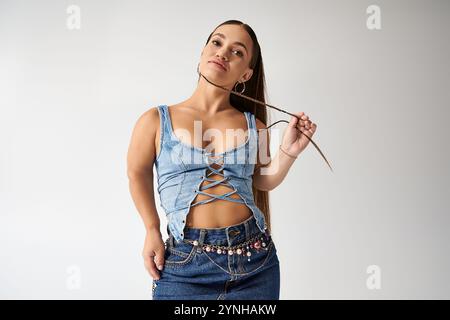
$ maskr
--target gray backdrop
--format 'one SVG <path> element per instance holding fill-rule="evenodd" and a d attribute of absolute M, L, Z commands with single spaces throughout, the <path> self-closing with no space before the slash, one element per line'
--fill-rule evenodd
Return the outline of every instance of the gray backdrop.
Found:
<path fill-rule="evenodd" d="M 229 1 L 223 5 L 200 1 L 10 1 L 0 0 L 0 139 L 2 147 L 0 173 L 0 298 L 48 299 L 151 299 L 151 278 L 144 268 L 141 253 L 144 237 L 143 225 L 129 194 L 126 170 L 126 154 L 132 129 L 139 115 L 157 104 L 175 104 L 189 97 L 197 83 L 196 66 L 206 38 L 216 25 L 228 19 L 239 19 L 253 27 L 261 44 L 267 79 L 268 102 L 292 112 L 304 111 L 319 126 L 314 138 L 335 168 L 332 174 L 311 143 L 294 164 L 284 182 L 270 194 L 274 235 L 281 266 L 281 299 L 407 299 L 450 298 L 449 223 L 449 132 L 450 6 L 450 1 Z M 271 149 L 275 152 L 286 123 L 274 127 Z M 165 236 L 166 219 L 157 199 L 162 231 Z M 289 119 L 286 115 L 273 110 L 271 120 Z M 80 29 L 73 29 L 76 11 L 80 10 Z M 371 5 L 379 6 L 379 16 L 374 15 Z"/>

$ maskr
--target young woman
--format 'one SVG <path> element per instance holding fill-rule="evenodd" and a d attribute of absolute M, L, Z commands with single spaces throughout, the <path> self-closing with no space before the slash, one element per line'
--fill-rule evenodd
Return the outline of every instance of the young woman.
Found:
<path fill-rule="evenodd" d="M 222 89 L 218 85 L 261 101 L 265 101 L 264 72 L 261 52 L 255 33 L 248 25 L 236 20 L 230 20 L 221 24 L 211 33 L 201 54 L 197 71 L 199 75 L 198 85 L 190 98 L 173 106 L 159 105 L 150 109 L 140 116 L 134 128 L 128 153 L 128 174 L 132 198 L 144 222 L 146 233 L 143 255 L 145 266 L 153 279 L 152 299 L 279 299 L 280 283 L 279 261 L 271 232 L 268 192 L 280 184 L 298 155 L 305 149 L 309 142 L 295 127 L 311 138 L 317 128 L 303 112 L 296 113 L 285 130 L 278 152 L 271 159 L 269 147 L 269 132 L 266 128 L 267 116 L 266 108 Z M 154 201 L 153 170 L 155 164 L 161 205 L 166 215 L 168 238 L 164 242 L 160 230 L 160 223 Z"/>

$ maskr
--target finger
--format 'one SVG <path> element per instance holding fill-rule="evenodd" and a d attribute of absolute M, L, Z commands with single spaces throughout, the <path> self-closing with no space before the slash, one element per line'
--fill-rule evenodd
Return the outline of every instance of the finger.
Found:
<path fill-rule="evenodd" d="M 292 116 L 291 120 L 289 124 L 290 126 L 294 127 L 298 125 L 303 126 L 303 121 L 302 123 L 301 118 L 304 114 L 304 112 L 296 112 L 298 113 L 293 113 L 295 116 Z M 296 115 L 298 117 L 295 117 Z"/>
<path fill-rule="evenodd" d="M 312 124 L 313 123 L 309 120 L 307 120 L 306 119 L 305 124 L 306 129 L 310 129 Z"/>
<path fill-rule="evenodd" d="M 297 124 L 297 126 L 300 130 L 300 128 L 307 129 L 308 129 L 308 125 L 310 128 L 310 121 L 307 121 L 301 120 L 299 124 Z"/>
<path fill-rule="evenodd" d="M 310 132 L 311 131 L 304 128 L 301 129 L 302 133 L 299 133 L 299 137 L 297 138 L 302 139 L 306 138 L 303 136 L 311 137 L 312 135 L 312 133 Z"/>
<path fill-rule="evenodd" d="M 308 137 L 312 137 L 312 136 L 314 133 L 317 127 L 317 125 L 313 123 L 309 129 L 305 129 L 304 127 L 302 132 L 308 136 Z"/>
<path fill-rule="evenodd" d="M 291 118 L 288 126 L 293 127 L 295 127 L 297 125 L 298 121 L 299 121 L 297 117 L 293 116 Z M 292 114 L 296 115 L 298 114 L 294 113 Z"/>
<path fill-rule="evenodd" d="M 152 256 L 145 256 L 144 259 L 144 263 L 145 267 L 149 273 L 152 278 L 158 280 L 160 277 L 158 270 L 157 271 L 156 266 Z"/>
<path fill-rule="evenodd" d="M 164 267 L 164 255 L 165 251 L 164 249 L 156 251 L 156 255 L 154 261 L 158 270 L 162 270 Z"/>
<path fill-rule="evenodd" d="M 309 116 L 305 114 L 303 113 L 305 112 L 301 112 L 300 114 L 299 112 L 300 118 L 300 126 L 302 127 L 306 127 L 308 130 L 311 122 L 309 119 Z"/>

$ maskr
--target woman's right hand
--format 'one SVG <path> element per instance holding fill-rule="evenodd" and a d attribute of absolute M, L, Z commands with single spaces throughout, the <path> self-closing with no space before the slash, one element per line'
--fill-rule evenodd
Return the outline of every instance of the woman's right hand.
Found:
<path fill-rule="evenodd" d="M 145 267 L 153 279 L 158 280 L 160 277 L 158 269 L 162 271 L 164 264 L 164 260 L 165 246 L 159 229 L 155 229 L 147 230 L 144 246 L 143 253 L 144 263 Z"/>

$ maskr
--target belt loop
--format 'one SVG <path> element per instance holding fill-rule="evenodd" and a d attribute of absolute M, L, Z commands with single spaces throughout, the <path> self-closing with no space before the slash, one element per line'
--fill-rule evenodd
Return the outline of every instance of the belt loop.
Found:
<path fill-rule="evenodd" d="M 170 247 L 174 247 L 174 237 L 172 233 L 170 233 L 169 236 L 169 243 Z"/>
<path fill-rule="evenodd" d="M 201 229 L 200 231 L 200 235 L 198 241 L 198 246 L 197 251 L 199 254 L 202 250 L 202 247 L 206 233 L 207 231 L 205 229 Z"/>
<path fill-rule="evenodd" d="M 245 240 L 249 240 L 251 236 L 251 230 L 250 230 L 251 228 L 250 224 L 248 221 L 244 223 L 245 235 Z"/>

